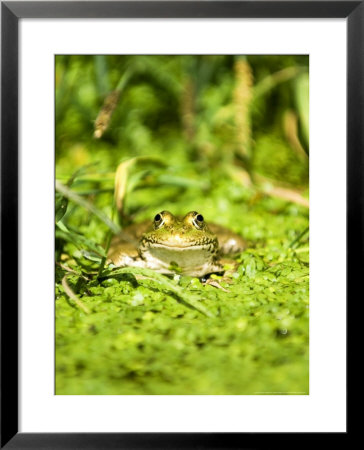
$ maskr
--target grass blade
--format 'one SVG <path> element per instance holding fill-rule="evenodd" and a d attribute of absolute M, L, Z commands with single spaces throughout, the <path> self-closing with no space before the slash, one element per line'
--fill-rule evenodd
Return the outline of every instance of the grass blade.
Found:
<path fill-rule="evenodd" d="M 125 267 L 114 271 L 109 274 L 108 277 L 112 277 L 122 273 L 128 273 L 140 275 L 147 277 L 152 280 L 157 282 L 157 283 L 161 288 L 161 290 L 167 290 L 171 292 L 191 307 L 198 311 L 204 315 L 211 318 L 215 316 L 210 310 L 203 305 L 197 297 L 190 294 L 186 294 L 182 288 L 172 283 L 167 277 L 152 270 L 148 269 L 132 267 Z"/>
<path fill-rule="evenodd" d="M 112 232 L 116 234 L 121 230 L 113 221 L 109 219 L 109 217 L 100 210 L 93 205 L 93 204 L 86 200 L 63 184 L 56 180 L 56 191 L 60 193 L 65 197 L 94 214 L 96 216 L 106 225 L 107 225 Z"/>

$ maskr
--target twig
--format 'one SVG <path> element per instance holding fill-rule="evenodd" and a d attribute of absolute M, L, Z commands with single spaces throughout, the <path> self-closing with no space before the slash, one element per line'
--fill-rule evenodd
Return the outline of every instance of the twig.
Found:
<path fill-rule="evenodd" d="M 72 290 L 68 284 L 67 281 L 67 277 L 70 275 L 65 275 L 62 280 L 62 285 L 67 296 L 74 301 L 77 306 L 87 314 L 90 314 L 91 312 L 87 307 L 77 296 Z"/>
<path fill-rule="evenodd" d="M 264 193 L 274 197 L 280 198 L 300 205 L 309 208 L 309 200 L 304 197 L 298 192 L 291 189 L 282 188 L 282 187 L 268 185 L 264 186 L 265 185 L 261 186 Z"/>
<path fill-rule="evenodd" d="M 254 173 L 253 178 L 255 183 L 253 184 L 251 175 L 244 169 L 238 169 L 231 172 L 231 175 L 245 187 L 252 187 L 252 186 L 270 196 L 280 198 L 287 201 L 298 204 L 307 208 L 309 208 L 309 200 L 302 196 L 302 194 L 296 190 L 290 188 L 286 188 L 281 186 L 277 186 L 273 184 L 273 180 L 270 180 L 260 175 Z"/>
<path fill-rule="evenodd" d="M 87 277 L 82 274 L 80 274 L 74 270 L 67 266 L 61 263 L 57 262 L 56 261 L 56 265 L 60 266 L 62 269 L 76 275 L 82 277 L 84 280 L 89 281 L 89 279 Z"/>

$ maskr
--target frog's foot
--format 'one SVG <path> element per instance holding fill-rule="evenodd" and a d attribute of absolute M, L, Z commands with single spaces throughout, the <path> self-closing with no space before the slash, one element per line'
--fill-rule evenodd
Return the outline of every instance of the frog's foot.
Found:
<path fill-rule="evenodd" d="M 205 275 L 202 277 L 200 277 L 200 282 L 204 285 L 209 285 L 215 287 L 224 291 L 225 292 L 229 292 L 225 287 L 221 285 L 221 282 L 229 283 L 230 279 L 231 278 L 225 278 L 224 273 L 222 272 L 217 273 L 212 273 Z"/>
<path fill-rule="evenodd" d="M 112 257 L 108 256 L 106 263 L 115 267 L 138 267 L 143 268 L 146 266 L 145 265 L 144 261 L 140 258 L 138 254 L 134 255 L 130 255 L 122 253 L 114 253 L 114 254 L 110 256 Z"/>
<path fill-rule="evenodd" d="M 223 259 L 222 262 L 224 268 L 224 272 L 221 281 L 231 284 L 233 283 L 234 275 L 236 272 L 238 268 L 239 264 L 237 261 L 229 259 Z"/>
<path fill-rule="evenodd" d="M 218 280 L 214 278 L 209 278 L 202 283 L 205 285 L 209 285 L 215 287 L 224 291 L 225 292 L 230 292 L 220 284 L 220 280 Z"/>
<path fill-rule="evenodd" d="M 229 259 L 224 259 L 220 261 L 222 264 L 219 272 L 212 273 L 204 276 L 199 279 L 204 284 L 208 284 L 217 288 L 221 289 L 226 292 L 229 291 L 221 285 L 221 283 L 228 284 L 233 284 L 233 275 L 236 271 L 238 264 L 236 261 Z"/>

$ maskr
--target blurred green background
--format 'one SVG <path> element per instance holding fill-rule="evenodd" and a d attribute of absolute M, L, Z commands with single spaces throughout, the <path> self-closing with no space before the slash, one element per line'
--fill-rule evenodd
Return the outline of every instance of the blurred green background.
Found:
<path fill-rule="evenodd" d="M 59 55 L 55 60 L 56 119 L 56 394 L 308 394 L 308 296 L 309 290 L 308 205 L 309 145 L 308 120 L 309 90 L 308 55 L 246 56 L 83 56 Z M 105 265 L 104 251 L 113 231 L 140 220 L 151 219 L 161 210 L 169 210 L 177 215 L 196 210 L 212 221 L 226 226 L 242 235 L 248 242 L 250 248 L 236 258 L 239 264 L 228 283 L 218 279 L 224 289 L 206 285 L 190 277 L 175 279 L 140 279 L 132 271 L 116 274 Z M 180 300 L 189 296 L 196 298 L 212 313 L 209 318 Z M 113 199 L 115 171 L 120 163 L 119 180 L 122 185 L 119 194 L 120 212 L 116 213 Z"/>

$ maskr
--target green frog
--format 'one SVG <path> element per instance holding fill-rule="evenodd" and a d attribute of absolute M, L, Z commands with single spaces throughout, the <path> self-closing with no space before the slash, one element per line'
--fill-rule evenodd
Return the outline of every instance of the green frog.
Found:
<path fill-rule="evenodd" d="M 191 211 L 181 218 L 174 216 L 170 211 L 162 211 L 154 217 L 153 222 L 148 221 L 126 227 L 121 234 L 113 238 L 108 254 L 108 261 L 116 266 L 122 267 L 127 266 L 148 268 L 164 274 L 182 274 L 201 278 L 208 274 L 224 272 L 222 257 L 243 251 L 245 247 L 245 242 L 240 236 L 221 226 L 213 223 L 208 225 L 201 214 L 195 211 Z"/>

